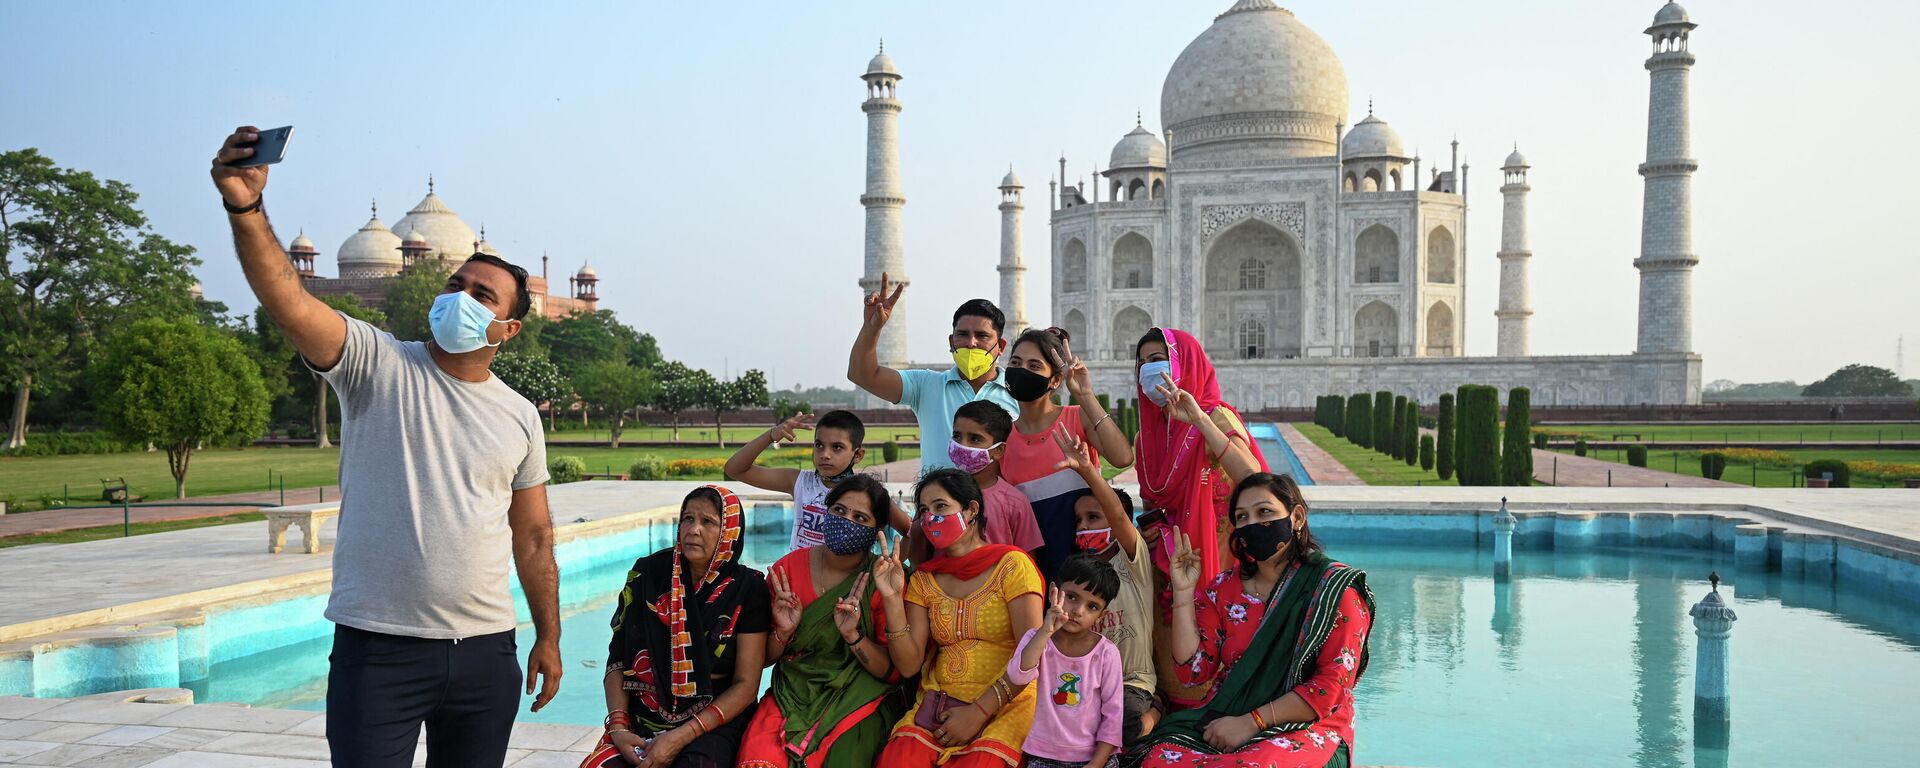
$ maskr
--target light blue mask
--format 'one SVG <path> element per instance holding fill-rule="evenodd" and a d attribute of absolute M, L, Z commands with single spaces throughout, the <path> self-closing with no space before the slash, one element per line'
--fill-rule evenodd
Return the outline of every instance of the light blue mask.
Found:
<path fill-rule="evenodd" d="M 429 324 L 434 341 L 444 351 L 456 354 L 471 352 L 487 346 L 498 346 L 498 343 L 488 344 L 487 332 L 491 324 L 510 322 L 495 319 L 493 312 L 464 291 L 441 294 L 436 298 L 429 312 Z"/>
<path fill-rule="evenodd" d="M 1173 377 L 1170 361 L 1147 362 L 1139 368 L 1138 383 L 1141 394 L 1163 408 L 1167 405 L 1166 399 L 1158 389 Z"/>

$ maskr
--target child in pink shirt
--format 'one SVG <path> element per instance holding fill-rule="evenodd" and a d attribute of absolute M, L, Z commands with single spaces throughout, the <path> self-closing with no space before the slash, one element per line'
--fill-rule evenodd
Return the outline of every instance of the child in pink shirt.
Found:
<path fill-rule="evenodd" d="M 1028 767 L 1042 768 L 1116 767 L 1121 746 L 1124 697 L 1122 662 L 1117 646 L 1096 631 L 1107 605 L 1120 592 L 1119 576 L 1110 563 L 1081 553 L 1066 559 L 1050 592 L 1048 611 L 1041 626 L 1028 632 L 1008 664 L 1007 681 L 1020 686 L 1038 679 L 1037 698 L 1032 727 L 1023 747 Z"/>

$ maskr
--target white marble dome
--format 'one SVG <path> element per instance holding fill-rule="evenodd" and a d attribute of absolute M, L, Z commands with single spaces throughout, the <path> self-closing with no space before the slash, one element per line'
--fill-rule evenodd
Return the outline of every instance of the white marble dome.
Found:
<path fill-rule="evenodd" d="M 431 247 L 424 235 L 416 230 L 409 229 L 406 236 L 402 239 L 403 245 L 411 247 L 415 246 L 429 248 Z"/>
<path fill-rule="evenodd" d="M 336 252 L 340 278 L 382 277 L 397 274 L 403 265 L 400 250 L 401 239 L 385 226 L 375 215 L 361 228 L 347 239 Z"/>
<path fill-rule="evenodd" d="M 1004 176 L 1002 181 L 999 186 L 1002 188 L 1023 188 L 1021 181 L 1010 166 L 1008 173 Z"/>
<path fill-rule="evenodd" d="M 867 70 L 867 75 L 882 74 L 898 76 L 898 73 L 893 61 L 884 51 L 883 46 L 878 54 L 870 60 Z"/>
<path fill-rule="evenodd" d="M 1683 23 L 1689 21 L 1688 14 L 1684 7 L 1675 2 L 1670 1 L 1657 12 L 1654 21 L 1655 25 L 1674 23 Z"/>
<path fill-rule="evenodd" d="M 1402 158 L 1406 157 L 1401 137 L 1387 122 L 1370 114 L 1349 131 L 1342 145 L 1344 158 L 1368 158 L 1381 157 Z"/>
<path fill-rule="evenodd" d="M 1281 139 L 1283 155 L 1306 156 L 1332 154 L 1335 124 L 1347 114 L 1348 92 L 1344 69 L 1329 44 L 1292 14 L 1268 0 L 1239 0 L 1185 48 L 1171 67 L 1162 86 L 1161 118 L 1172 132 L 1177 147 L 1215 139 Z"/>
<path fill-rule="evenodd" d="M 287 249 L 290 252 L 313 253 L 318 253 L 317 249 L 313 241 L 302 232 L 296 236 Z"/>
<path fill-rule="evenodd" d="M 471 228 L 431 190 L 429 194 L 393 226 L 395 230 L 416 232 L 425 237 L 430 246 L 429 253 L 443 259 L 463 261 L 475 252 L 475 244 L 479 239 Z M 396 236 L 395 249 L 399 245 Z"/>
<path fill-rule="evenodd" d="M 1162 168 L 1166 166 L 1166 147 L 1159 137 L 1148 131 L 1141 125 L 1136 125 L 1135 129 L 1126 134 L 1114 147 L 1110 156 L 1109 169 L 1120 169 L 1145 167 Z"/>
<path fill-rule="evenodd" d="M 583 265 L 576 274 L 576 278 L 583 279 L 597 279 L 597 273 L 590 265 Z"/>
<path fill-rule="evenodd" d="M 1524 155 L 1516 147 L 1505 160 L 1503 168 L 1526 168 L 1530 167 Z"/>

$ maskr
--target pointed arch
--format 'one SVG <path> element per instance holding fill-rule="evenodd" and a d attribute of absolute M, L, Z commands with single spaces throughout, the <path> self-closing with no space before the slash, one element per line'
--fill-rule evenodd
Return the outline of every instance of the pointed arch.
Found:
<path fill-rule="evenodd" d="M 1152 321 L 1147 312 L 1136 306 L 1129 305 L 1117 312 L 1110 327 L 1111 359 L 1122 360 L 1133 358 L 1133 346 L 1152 326 Z"/>
<path fill-rule="evenodd" d="M 1061 276 L 1061 292 L 1085 292 L 1088 286 L 1088 269 L 1086 247 L 1079 238 L 1071 238 L 1062 249 Z"/>
<path fill-rule="evenodd" d="M 1428 282 L 1447 284 L 1456 283 L 1456 250 L 1455 239 L 1446 226 L 1435 226 L 1429 233 L 1427 239 L 1426 270 Z"/>
<path fill-rule="evenodd" d="M 1361 182 L 1361 191 L 1368 192 L 1376 192 L 1384 189 L 1382 176 L 1377 168 L 1367 171 Z"/>
<path fill-rule="evenodd" d="M 1454 346 L 1455 330 L 1454 310 L 1445 301 L 1436 301 L 1428 310 L 1426 318 L 1426 330 L 1425 355 L 1432 357 L 1454 357 L 1457 353 Z"/>
<path fill-rule="evenodd" d="M 1153 181 L 1150 194 L 1150 199 L 1160 199 L 1164 198 L 1165 192 L 1165 187 L 1164 180 L 1157 179 Z"/>
<path fill-rule="evenodd" d="M 1257 351 L 1267 359 L 1299 355 L 1303 339 L 1303 263 L 1299 243 L 1288 233 L 1261 219 L 1248 219 L 1231 226 L 1214 238 L 1204 259 L 1206 300 L 1201 314 L 1201 340 L 1210 349 L 1230 360 L 1246 352 L 1240 335 L 1249 320 L 1256 321 L 1265 336 Z"/>
<path fill-rule="evenodd" d="M 1398 313 L 1386 303 L 1375 300 L 1361 307 L 1355 314 L 1354 326 L 1355 336 L 1355 355 L 1363 357 L 1388 357 L 1397 355 L 1398 343 Z"/>
<path fill-rule="evenodd" d="M 1355 241 L 1355 268 L 1353 282 L 1358 283 L 1389 283 L 1398 282 L 1398 271 L 1400 246 L 1398 235 L 1385 224 L 1375 224 L 1362 231 Z"/>
<path fill-rule="evenodd" d="M 1147 187 L 1145 181 L 1136 177 L 1128 187 L 1127 194 L 1127 200 L 1142 200 L 1147 198 Z"/>
<path fill-rule="evenodd" d="M 1115 241 L 1111 256 L 1111 289 L 1133 289 L 1153 287 L 1153 246 L 1149 240 L 1137 232 L 1128 232 Z"/>
<path fill-rule="evenodd" d="M 1090 343 L 1090 339 L 1087 334 L 1087 322 L 1084 314 L 1078 309 L 1070 309 L 1061 323 L 1061 328 L 1067 331 L 1070 345 L 1085 345 Z"/>

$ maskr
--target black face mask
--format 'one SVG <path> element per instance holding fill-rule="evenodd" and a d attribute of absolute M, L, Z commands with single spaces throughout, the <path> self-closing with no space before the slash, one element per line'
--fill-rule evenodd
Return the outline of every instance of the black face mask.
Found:
<path fill-rule="evenodd" d="M 1022 402 L 1032 402 L 1045 397 L 1053 391 L 1052 383 L 1049 378 L 1022 368 L 1008 367 L 1005 371 L 1005 385 L 1015 399 Z"/>
<path fill-rule="evenodd" d="M 1295 533 L 1291 518 L 1282 519 L 1244 525 L 1233 529 L 1230 540 L 1230 547 L 1237 558 L 1249 562 L 1263 562 L 1274 556 L 1281 547 L 1294 539 Z"/>

